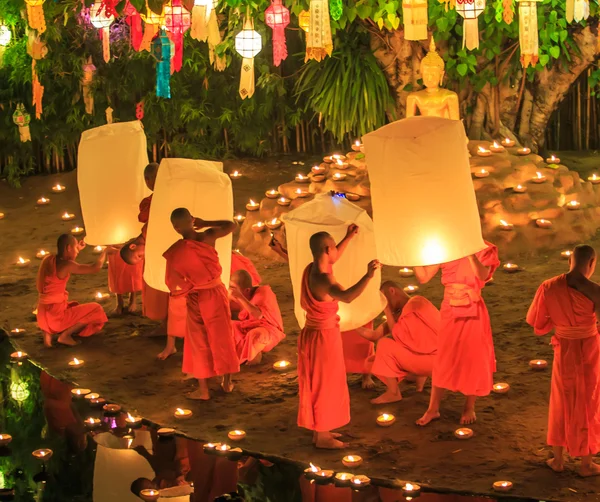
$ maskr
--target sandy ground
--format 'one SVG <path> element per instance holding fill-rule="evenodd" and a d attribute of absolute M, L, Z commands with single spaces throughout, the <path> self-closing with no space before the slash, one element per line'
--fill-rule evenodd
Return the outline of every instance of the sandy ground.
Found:
<path fill-rule="evenodd" d="M 305 463 L 311 461 L 323 468 L 342 470 L 342 452 L 317 451 L 311 446 L 310 433 L 296 427 L 297 389 L 296 373 L 279 374 L 270 369 L 273 361 L 284 358 L 295 362 L 298 329 L 293 314 L 293 301 L 287 266 L 262 260 L 255 261 L 264 281 L 272 286 L 278 297 L 289 337 L 264 359 L 260 367 L 244 368 L 236 379 L 236 391 L 230 395 L 222 394 L 214 382 L 214 399 L 208 403 L 188 402 L 183 396 L 193 385 L 181 382 L 181 352 L 162 363 L 154 359 L 163 346 L 164 338 L 148 336 L 155 325 L 137 316 L 111 320 L 103 333 L 74 348 L 44 349 L 31 313 L 36 300 L 34 281 L 37 265 L 34 252 L 39 248 L 53 249 L 56 236 L 81 222 L 75 173 L 26 179 L 21 189 L 12 189 L 4 182 L 0 183 L 0 211 L 7 215 L 0 223 L 0 328 L 27 328 L 27 334 L 12 340 L 54 375 L 90 388 L 161 425 L 177 427 L 181 432 L 206 441 L 223 441 L 231 428 L 242 428 L 249 434 L 242 445 L 246 450 Z M 474 438 L 463 442 L 454 438 L 462 405 L 460 396 L 448 396 L 444 402 L 441 420 L 423 429 L 413 425 L 427 407 L 429 388 L 419 395 L 409 383 L 404 386 L 404 400 L 397 404 L 375 407 L 368 401 L 383 389 L 380 383 L 376 391 L 361 390 L 359 376 L 349 377 L 352 403 L 352 423 L 342 430 L 351 446 L 344 454 L 360 454 L 365 460 L 359 471 L 388 483 L 400 480 L 415 480 L 438 490 L 491 494 L 491 483 L 496 480 L 511 480 L 516 485 L 511 495 L 546 500 L 597 500 L 600 480 L 585 480 L 574 474 L 572 461 L 567 472 L 556 475 L 543 464 L 549 453 L 545 440 L 550 371 L 530 371 L 528 361 L 535 358 L 553 359 L 548 337 L 536 338 L 524 322 L 525 312 L 540 281 L 565 270 L 566 263 L 556 250 L 517 261 L 524 270 L 516 274 L 497 273 L 494 283 L 483 292 L 492 318 L 498 366 L 496 381 L 508 381 L 512 387 L 507 395 L 492 395 L 479 401 Z M 286 159 L 263 162 L 226 162 L 226 170 L 240 169 L 246 178 L 234 182 L 236 208 L 240 211 L 250 195 L 256 197 L 290 178 L 299 168 Z M 96 290 L 106 290 L 106 271 L 95 276 L 73 277 L 69 285 L 72 300 L 89 301 Z M 398 422 L 385 430 L 376 426 L 375 417 L 382 411 L 396 414 Z M 442 290 L 436 279 L 420 291 L 439 306 Z M 171 414 L 177 406 L 193 409 L 194 418 L 178 423 Z M 85 359 L 85 368 L 69 371 L 67 362 L 74 356 Z M 18 269 L 13 265 L 19 255 L 33 259 L 30 268 Z M 398 278 L 397 269 L 385 268 L 383 277 L 407 284 L 408 280 Z M 51 194 L 50 187 L 58 181 L 67 186 L 65 194 Z M 51 205 L 37 208 L 34 201 L 42 195 L 52 197 Z M 78 214 L 75 222 L 61 222 L 60 215 L 66 210 Z M 88 249 L 81 256 L 81 261 L 93 260 Z M 591 243 L 600 249 L 600 239 Z"/>

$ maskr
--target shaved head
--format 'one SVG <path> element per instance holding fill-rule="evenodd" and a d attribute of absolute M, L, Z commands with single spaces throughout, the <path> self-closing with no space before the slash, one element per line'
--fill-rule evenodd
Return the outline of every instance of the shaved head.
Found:
<path fill-rule="evenodd" d="M 159 164 L 155 162 L 151 162 L 145 167 L 144 172 L 144 178 L 148 179 L 153 178 L 155 178 L 159 167 Z"/>
<path fill-rule="evenodd" d="M 403 288 L 399 286 L 396 282 L 389 280 L 384 282 L 381 286 L 380 290 L 386 298 L 388 304 L 393 311 L 404 309 L 403 308 L 410 299 L 408 295 L 404 292 Z"/>
<path fill-rule="evenodd" d="M 184 208 L 178 208 L 172 211 L 170 219 L 172 224 L 174 225 L 181 222 L 186 220 L 187 219 L 191 218 L 191 215 L 188 209 Z"/>
<path fill-rule="evenodd" d="M 60 257 L 64 256 L 67 249 L 70 245 L 77 245 L 77 239 L 70 234 L 61 234 L 57 240 L 57 255 Z"/>
<path fill-rule="evenodd" d="M 384 294 L 388 291 L 395 289 L 401 289 L 399 285 L 395 282 L 391 280 L 390 280 L 383 282 L 380 288 L 380 289 Z"/>
<path fill-rule="evenodd" d="M 246 270 L 240 269 L 234 272 L 231 277 L 231 282 L 235 283 L 241 290 L 249 289 L 253 287 L 252 278 L 250 274 Z"/>
<path fill-rule="evenodd" d="M 333 242 L 333 245 L 336 245 L 333 239 L 329 233 L 325 232 L 319 232 L 312 235 L 309 242 L 310 247 L 312 254 L 315 259 L 321 256 Z"/>
<path fill-rule="evenodd" d="M 135 265 L 134 254 L 134 249 L 130 246 L 135 243 L 135 238 L 124 244 L 119 253 L 124 262 L 130 265 Z"/>
<path fill-rule="evenodd" d="M 573 261 L 575 266 L 582 265 L 586 265 L 596 257 L 595 249 L 588 245 L 579 245 L 574 248 L 573 255 Z"/>

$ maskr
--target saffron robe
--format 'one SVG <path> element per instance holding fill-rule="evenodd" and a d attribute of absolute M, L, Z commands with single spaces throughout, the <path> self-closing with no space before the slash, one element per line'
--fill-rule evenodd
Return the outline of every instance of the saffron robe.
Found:
<path fill-rule="evenodd" d="M 187 330 L 187 305 L 185 296 L 170 296 L 168 300 L 167 332 L 167 335 L 179 338 L 184 338 Z"/>
<path fill-rule="evenodd" d="M 432 382 L 434 386 L 471 396 L 484 396 L 489 394 L 493 385 L 493 374 L 496 368 L 492 331 L 488 312 L 481 294 L 486 281 L 491 279 L 495 270 L 500 264 L 496 246 L 486 242 L 487 247 L 475 255 L 483 265 L 491 268 L 488 277 L 482 281 L 475 274 L 467 257 L 441 265 L 442 283 L 445 287 L 444 298 L 440 309 L 441 321 L 438 343 L 438 350 L 434 364 Z"/>
<path fill-rule="evenodd" d="M 536 335 L 543 335 L 555 330 L 552 342 L 554 353 L 550 398 L 547 441 L 549 445 L 566 447 L 572 457 L 594 455 L 600 451 L 600 342 L 594 303 L 583 294 L 568 286 L 565 274 L 546 281 L 539 287 L 527 315 L 527 323 L 533 327 Z"/>
<path fill-rule="evenodd" d="M 359 334 L 357 330 L 346 331 L 341 333 L 344 358 L 346 373 L 351 374 L 369 374 L 372 359 L 375 354 L 375 347 L 374 343 L 367 340 Z M 370 329 L 374 328 L 372 320 L 363 327 Z"/>
<path fill-rule="evenodd" d="M 120 253 L 113 253 L 108 256 L 108 283 L 109 289 L 112 293 L 121 295 L 141 291 L 143 283 L 142 274 L 143 276 L 143 262 L 133 265 L 129 265 L 121 258 Z"/>
<path fill-rule="evenodd" d="M 379 377 L 397 378 L 400 382 L 408 375 L 431 376 L 437 350 L 438 334 L 440 326 L 440 314 L 436 307 L 428 300 L 421 296 L 414 296 L 407 302 L 394 326 L 392 333 L 392 338 L 383 338 L 379 340 L 372 369 L 373 374 Z"/>
<path fill-rule="evenodd" d="M 309 272 L 313 264 L 309 264 L 303 274 L 301 293 L 301 306 L 306 312 L 306 321 L 298 339 L 298 373 L 299 395 L 298 426 L 320 432 L 329 431 L 346 425 L 350 420 L 350 403 L 339 321 L 337 301 L 320 301 L 314 298 L 309 286 Z"/>
<path fill-rule="evenodd" d="M 262 315 L 261 319 L 254 319 L 247 310 L 241 310 L 238 315 L 238 320 L 233 320 L 234 335 L 238 357 L 241 364 L 247 361 L 251 361 L 261 352 L 268 352 L 286 337 L 283 331 L 283 321 L 276 297 L 272 290 L 269 286 L 260 286 L 255 289 L 253 296 L 249 301 L 261 311 Z"/>
<path fill-rule="evenodd" d="M 231 261 L 231 275 L 238 270 L 244 270 L 248 272 L 252 278 L 252 282 L 253 286 L 258 286 L 261 282 L 261 277 L 255 267 L 252 261 L 246 257 L 235 251 L 233 251 Z"/>
<path fill-rule="evenodd" d="M 42 262 L 39 269 L 37 279 L 37 288 L 39 295 L 37 309 L 37 322 L 40 329 L 48 334 L 58 334 L 80 323 L 86 325 L 77 335 L 83 337 L 88 337 L 100 331 L 108 319 L 101 305 L 94 302 L 81 305 L 77 302 L 69 302 L 66 287 L 70 274 L 62 280 L 58 277 L 56 271 L 56 255 L 48 255 Z"/>
<path fill-rule="evenodd" d="M 231 316 L 227 291 L 220 278 L 222 271 L 215 248 L 202 242 L 182 239 L 173 244 L 163 255 L 166 260 L 166 283 L 174 297 L 185 296 L 187 307 L 187 330 L 184 343 L 183 372 L 199 379 L 239 372 L 239 362 L 235 348 Z"/>

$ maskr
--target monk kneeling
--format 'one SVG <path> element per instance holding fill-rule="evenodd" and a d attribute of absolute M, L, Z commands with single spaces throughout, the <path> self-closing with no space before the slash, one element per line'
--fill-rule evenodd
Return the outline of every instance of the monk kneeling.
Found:
<path fill-rule="evenodd" d="M 554 356 L 550 398 L 547 441 L 553 448 L 554 457 L 546 462 L 555 472 L 564 471 L 563 453 L 566 447 L 570 457 L 582 457 L 580 472 L 582 476 L 600 475 L 600 466 L 592 462 L 592 457 L 600 451 L 600 357 L 600 343 L 596 313 L 600 307 L 600 286 L 588 279 L 593 275 L 596 264 L 596 253 L 589 245 L 576 246 L 570 260 L 570 271 L 546 281 L 539 287 L 527 315 L 527 323 L 533 327 L 536 335 L 544 335 L 555 329 L 552 341 Z"/>
<path fill-rule="evenodd" d="M 47 256 L 42 262 L 39 269 L 37 279 L 37 288 L 39 295 L 37 311 L 37 324 L 44 333 L 44 344 L 47 348 L 52 346 L 52 335 L 58 334 L 58 343 L 71 346 L 78 343 L 71 337 L 76 334 L 82 337 L 87 337 L 99 332 L 107 321 L 107 317 L 101 305 L 97 303 L 91 303 L 80 305 L 76 302 L 68 302 L 68 294 L 66 286 L 71 274 L 87 275 L 99 272 L 105 262 L 107 251 L 102 252 L 95 264 L 91 265 L 79 264 L 76 260 L 79 253 L 86 245 L 83 241 L 79 242 L 72 236 L 68 234 L 63 234 L 58 238 L 57 247 L 57 254 Z"/>
<path fill-rule="evenodd" d="M 253 286 L 251 274 L 245 270 L 238 270 L 232 274 L 230 286 L 230 294 L 233 302 L 241 308 L 238 313 L 237 320 L 233 320 L 234 337 L 240 364 L 247 362 L 250 365 L 259 364 L 262 358 L 262 354 L 271 350 L 286 337 L 283 331 L 283 322 L 276 296 L 269 286 Z"/>

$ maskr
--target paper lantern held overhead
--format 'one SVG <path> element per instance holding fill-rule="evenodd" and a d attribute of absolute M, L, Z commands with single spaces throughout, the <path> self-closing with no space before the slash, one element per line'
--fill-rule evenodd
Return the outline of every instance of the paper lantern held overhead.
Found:
<path fill-rule="evenodd" d="M 243 59 L 240 80 L 239 92 L 242 99 L 251 98 L 255 90 L 254 61 L 254 57 L 262 50 L 262 39 L 259 33 L 254 30 L 251 18 L 247 18 L 245 22 L 244 29 L 239 32 L 235 38 L 235 46 L 236 50 Z"/>
<path fill-rule="evenodd" d="M 478 18 L 483 12 L 485 9 L 485 0 L 456 0 L 456 11 L 464 18 L 463 31 L 463 48 L 465 47 L 469 50 L 473 50 L 479 48 L 479 41 Z"/>

